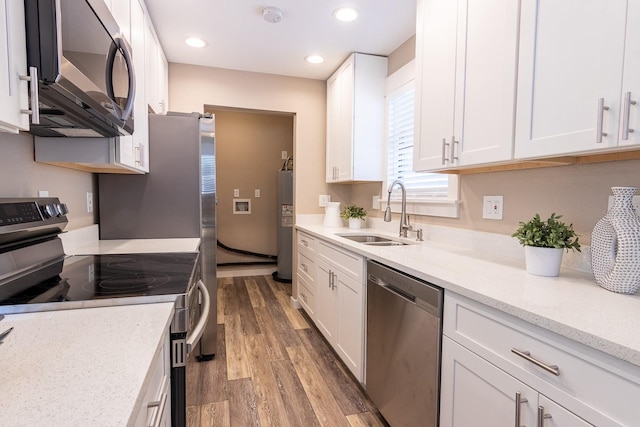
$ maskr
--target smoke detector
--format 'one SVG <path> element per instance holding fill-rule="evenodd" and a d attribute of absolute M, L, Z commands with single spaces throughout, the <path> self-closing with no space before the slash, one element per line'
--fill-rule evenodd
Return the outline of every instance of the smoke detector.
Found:
<path fill-rule="evenodd" d="M 265 21 L 272 23 L 277 23 L 281 21 L 283 17 L 283 13 L 282 10 L 276 7 L 268 7 L 264 9 L 263 8 L 262 14 Z"/>

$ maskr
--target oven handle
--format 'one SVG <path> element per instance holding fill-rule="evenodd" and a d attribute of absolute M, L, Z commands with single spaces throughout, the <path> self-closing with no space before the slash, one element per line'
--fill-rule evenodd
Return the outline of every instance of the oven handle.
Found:
<path fill-rule="evenodd" d="M 197 324 L 194 328 L 190 335 L 186 338 L 186 344 L 187 354 L 191 353 L 193 345 L 199 341 L 203 333 L 207 323 L 209 317 L 210 307 L 210 296 L 202 280 L 198 280 L 197 286 L 202 294 L 203 298 L 203 303 L 201 312 L 201 316 Z"/>

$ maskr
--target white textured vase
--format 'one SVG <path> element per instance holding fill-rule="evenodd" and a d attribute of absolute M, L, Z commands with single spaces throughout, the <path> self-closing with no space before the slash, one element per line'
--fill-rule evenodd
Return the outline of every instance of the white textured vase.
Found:
<path fill-rule="evenodd" d="M 559 276 L 563 252 L 563 248 L 551 248 L 541 247 L 525 246 L 525 260 L 527 273 L 540 276 L 551 277 L 555 277 Z"/>
<path fill-rule="evenodd" d="M 632 202 L 637 187 L 612 187 L 614 198 L 613 205 L 604 217 L 598 221 L 591 234 L 591 261 L 596 282 L 602 287 L 613 292 L 628 294 L 635 294 L 640 288 L 640 219 L 635 211 Z"/>
<path fill-rule="evenodd" d="M 325 214 L 323 224 L 323 226 L 328 227 L 342 227 L 343 225 L 342 220 L 340 216 L 340 202 L 327 202 L 325 209 Z"/>
<path fill-rule="evenodd" d="M 362 225 L 362 219 L 358 218 L 349 218 L 348 221 L 350 230 L 351 229 L 360 229 Z"/>

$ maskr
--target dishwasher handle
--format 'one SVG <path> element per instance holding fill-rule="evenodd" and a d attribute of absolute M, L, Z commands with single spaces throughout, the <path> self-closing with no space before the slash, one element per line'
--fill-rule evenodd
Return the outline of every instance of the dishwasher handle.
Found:
<path fill-rule="evenodd" d="M 405 292 L 389 284 L 377 283 L 380 286 L 390 292 L 393 293 L 407 301 L 415 304 L 416 300 L 416 297 Z"/>

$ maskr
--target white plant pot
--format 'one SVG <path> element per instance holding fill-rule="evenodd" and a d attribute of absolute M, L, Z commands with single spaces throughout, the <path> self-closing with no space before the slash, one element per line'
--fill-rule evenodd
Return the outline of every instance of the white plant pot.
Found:
<path fill-rule="evenodd" d="M 540 276 L 553 277 L 559 276 L 560 268 L 562 260 L 563 250 L 562 248 L 549 248 L 541 247 L 525 246 L 525 255 L 526 269 L 527 273 Z"/>
<path fill-rule="evenodd" d="M 362 226 L 362 219 L 358 218 L 349 218 L 348 221 L 350 230 L 351 229 L 360 229 Z"/>

